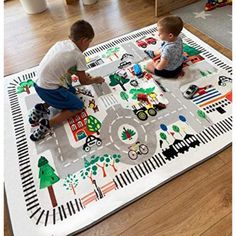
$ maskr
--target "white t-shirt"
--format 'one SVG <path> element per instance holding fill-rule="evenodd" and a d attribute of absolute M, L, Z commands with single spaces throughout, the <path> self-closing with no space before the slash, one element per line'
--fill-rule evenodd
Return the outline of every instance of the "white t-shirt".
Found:
<path fill-rule="evenodd" d="M 85 57 L 81 51 L 76 45 L 75 43 L 70 40 L 63 40 L 65 41 L 60 41 L 53 45 L 49 50 L 42 60 L 39 65 L 38 72 L 38 78 L 36 82 L 39 87 L 47 89 L 56 89 L 62 86 L 67 88 L 69 83 L 71 85 L 71 76 L 73 70 L 81 71 L 85 71 L 88 69 L 86 65 Z"/>

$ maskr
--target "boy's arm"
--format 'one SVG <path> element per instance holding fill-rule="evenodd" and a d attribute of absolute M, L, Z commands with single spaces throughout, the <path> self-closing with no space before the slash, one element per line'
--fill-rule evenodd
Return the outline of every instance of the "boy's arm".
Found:
<path fill-rule="evenodd" d="M 87 85 L 95 83 L 100 83 L 100 84 L 104 82 L 105 81 L 104 78 L 100 77 L 92 77 L 88 74 L 85 73 L 85 71 L 77 71 L 77 75 L 79 78 L 79 82 L 80 80 L 81 85 Z"/>
<path fill-rule="evenodd" d="M 155 65 L 155 67 L 157 70 L 161 70 L 165 69 L 168 64 L 168 60 L 163 57 L 161 57 L 159 64 L 158 61 Z"/>

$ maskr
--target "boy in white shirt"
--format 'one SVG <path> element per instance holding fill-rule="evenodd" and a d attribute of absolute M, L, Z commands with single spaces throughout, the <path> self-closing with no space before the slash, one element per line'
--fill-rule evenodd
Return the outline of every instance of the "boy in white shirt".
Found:
<path fill-rule="evenodd" d="M 71 75 L 75 73 L 78 77 L 81 85 L 87 85 L 95 83 L 103 83 L 104 79 L 101 77 L 95 77 L 93 78 L 89 75 L 85 73 L 87 69 L 85 58 L 83 53 L 89 46 L 94 37 L 94 31 L 91 25 L 87 22 L 83 20 L 79 20 L 72 25 L 70 31 L 69 40 L 60 41 L 51 47 L 39 65 L 38 74 L 38 78 L 35 84 L 35 89 L 40 98 L 46 103 L 36 104 L 29 117 L 29 121 L 32 126 L 40 125 L 30 136 L 31 141 L 37 141 L 43 138 L 50 130 L 50 128 L 59 124 L 82 111 L 84 104 L 76 95 L 76 89 L 71 86 Z M 45 114 L 49 113 L 49 106 L 62 110 L 50 119 L 45 118 Z"/>

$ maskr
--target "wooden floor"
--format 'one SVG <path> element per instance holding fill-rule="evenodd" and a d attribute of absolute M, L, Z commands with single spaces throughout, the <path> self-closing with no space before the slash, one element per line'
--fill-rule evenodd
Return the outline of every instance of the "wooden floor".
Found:
<path fill-rule="evenodd" d="M 84 232 L 79 235 L 84 236 L 113 236 L 117 235 L 132 236 L 156 235 L 161 236 L 189 236 L 194 235 L 213 236 L 232 235 L 231 225 L 232 213 L 232 187 L 232 148 L 230 147 L 224 151 L 207 161 L 166 184 Z M 18 0 L 5 1 L 5 23 L 5 51 L 4 60 L 5 76 L 37 65 L 51 45 L 60 40 L 66 39 L 69 27 L 75 20 L 84 18 L 94 26 L 96 35 L 94 44 L 105 41 L 119 35 L 135 30 L 153 23 L 157 20 L 154 16 L 154 0 L 98 0 L 98 3 L 92 6 L 83 6 L 81 0 L 72 6 L 68 6 L 61 0 L 47 0 L 49 9 L 43 13 L 36 15 L 29 15 L 25 14 Z M 231 52 L 199 32 L 189 25 L 185 25 L 186 28 L 228 57 L 232 57 Z M 5 208 L 4 236 L 12 235 L 6 201 Z"/>

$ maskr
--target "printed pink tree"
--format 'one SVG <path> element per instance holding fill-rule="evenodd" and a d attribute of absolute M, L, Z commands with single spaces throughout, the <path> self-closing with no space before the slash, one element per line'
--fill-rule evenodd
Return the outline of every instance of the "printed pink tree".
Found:
<path fill-rule="evenodd" d="M 75 189 L 78 185 L 78 179 L 76 175 L 68 174 L 68 175 L 65 179 L 63 186 L 66 187 L 66 190 L 72 190 L 74 194 L 76 194 Z"/>
<path fill-rule="evenodd" d="M 40 189 L 47 188 L 48 188 L 49 194 L 53 208 L 57 206 L 57 202 L 52 185 L 59 181 L 60 179 L 54 172 L 56 171 L 48 164 L 48 160 L 45 157 L 41 156 L 38 162 L 39 171 L 40 185 Z"/>

